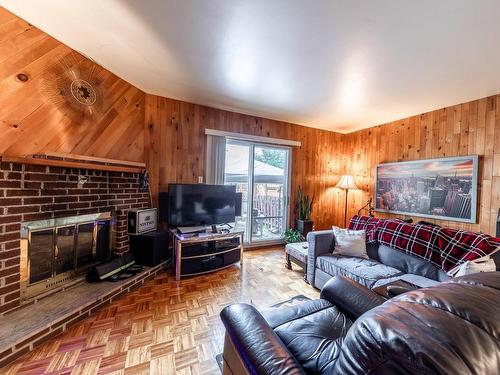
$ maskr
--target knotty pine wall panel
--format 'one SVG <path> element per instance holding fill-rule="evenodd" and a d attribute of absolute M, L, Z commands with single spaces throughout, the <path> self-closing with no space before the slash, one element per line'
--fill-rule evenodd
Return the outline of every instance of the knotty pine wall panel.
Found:
<path fill-rule="evenodd" d="M 140 90 L 84 57 L 45 33 L 0 7 L 0 154 L 19 156 L 52 151 L 136 161 L 144 161 L 144 93 Z M 82 69 L 82 66 L 90 70 L 99 84 L 102 102 L 96 115 L 91 115 L 75 112 L 74 108 L 65 104 L 60 95 L 46 87 L 54 77 L 53 72 L 63 69 Z M 29 78 L 27 82 L 22 82 L 16 76 L 20 73 L 26 74 Z"/>
<path fill-rule="evenodd" d="M 151 174 L 152 193 L 166 189 L 169 182 L 198 182 L 198 176 L 204 176 L 205 128 L 218 129 L 237 132 L 297 140 L 303 143 L 302 148 L 293 150 L 293 172 L 291 209 L 295 207 L 295 190 L 299 184 L 317 200 L 313 214 L 317 228 L 326 228 L 336 219 L 335 198 L 340 192 L 330 188 L 338 178 L 338 164 L 340 134 L 205 107 L 179 101 L 147 95 L 148 111 L 145 115 L 145 93 L 94 63 L 106 107 L 98 117 L 75 116 L 70 107 L 66 108 L 49 96 L 44 86 L 53 67 L 64 60 L 68 68 L 91 62 L 70 48 L 0 7 L 0 135 L 0 154 L 19 156 L 52 151 L 137 161 L 147 161 Z M 30 79 L 26 82 L 21 82 L 15 77 L 19 73 L 25 73 Z"/>
<path fill-rule="evenodd" d="M 343 172 L 353 174 L 362 191 L 355 193 L 349 201 L 349 215 L 353 215 L 366 200 L 374 194 L 375 178 L 375 166 L 380 163 L 470 155 L 476 154 L 480 156 L 479 169 L 478 224 L 469 224 L 443 220 L 430 220 L 442 225 L 456 228 L 483 232 L 494 235 L 496 231 L 496 220 L 500 202 L 500 95 L 489 97 L 441 109 L 341 136 Z M 394 215 L 379 213 L 376 216 L 394 217 L 403 215 Z M 422 220 L 415 216 L 413 220 Z"/>
<path fill-rule="evenodd" d="M 291 209 L 295 206 L 295 190 L 299 184 L 309 193 L 315 196 L 316 203 L 313 215 L 317 228 L 328 228 L 331 224 L 343 225 L 343 192 L 332 188 L 342 173 L 353 173 L 361 190 L 349 193 L 348 215 L 354 215 L 373 193 L 375 179 L 374 168 L 377 163 L 474 154 L 480 154 L 480 186 L 478 224 L 470 225 L 439 220 L 444 225 L 494 233 L 496 216 L 500 203 L 500 110 L 499 95 L 453 106 L 345 135 L 201 106 L 147 94 L 95 64 L 106 105 L 99 117 L 75 117 L 70 108 L 62 108 L 47 97 L 42 84 L 50 69 L 62 59 L 69 57 L 77 64 L 90 61 L 48 35 L 0 7 L 0 154 L 22 155 L 50 151 L 55 151 L 136 161 L 147 161 L 153 192 L 165 190 L 169 182 L 197 182 L 199 176 L 204 176 L 205 128 L 302 141 L 302 148 L 293 148 Z M 19 72 L 29 75 L 29 82 L 22 83 L 15 77 Z"/>
<path fill-rule="evenodd" d="M 300 185 L 309 194 L 315 197 L 313 217 L 317 229 L 329 228 L 333 222 L 343 221 L 343 209 L 337 205 L 343 203 L 342 199 L 337 199 L 341 192 L 332 188 L 340 176 L 340 141 L 342 136 L 337 133 L 305 127 L 288 123 L 216 109 L 147 94 L 146 96 L 145 149 L 146 162 L 151 175 L 151 181 L 159 181 L 152 184 L 153 191 L 152 196 L 157 197 L 157 191 L 166 191 L 169 183 L 197 183 L 199 176 L 204 176 L 204 164 L 206 137 L 205 132 L 207 128 L 253 135 L 300 141 L 302 146 L 292 148 L 291 212 L 295 210 L 296 189 Z"/>

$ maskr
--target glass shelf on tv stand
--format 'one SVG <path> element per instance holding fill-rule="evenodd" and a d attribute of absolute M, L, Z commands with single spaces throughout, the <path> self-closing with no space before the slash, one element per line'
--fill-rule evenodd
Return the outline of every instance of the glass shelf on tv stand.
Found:
<path fill-rule="evenodd" d="M 207 232 L 186 234 L 180 233 L 176 229 L 172 229 L 173 246 L 175 253 L 175 274 L 177 282 L 183 276 L 190 276 L 213 272 L 228 267 L 237 262 L 225 263 L 220 267 L 215 267 L 209 270 L 203 270 L 199 272 L 194 272 L 186 273 L 182 272 L 182 264 L 187 261 L 194 261 L 192 262 L 207 260 L 219 256 L 223 257 L 225 254 L 234 253 L 239 252 L 239 260 L 241 266 L 243 263 L 243 243 L 244 231 L 240 230 L 231 230 L 215 233 Z M 239 238 L 238 244 L 227 248 L 218 248 L 214 246 L 212 251 L 200 255 L 192 256 L 183 256 L 183 247 L 195 244 L 214 242 L 229 240 L 235 238 Z"/>

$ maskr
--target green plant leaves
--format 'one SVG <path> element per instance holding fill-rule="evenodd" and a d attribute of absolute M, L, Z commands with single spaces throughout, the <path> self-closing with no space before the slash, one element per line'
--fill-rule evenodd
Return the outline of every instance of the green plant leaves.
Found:
<path fill-rule="evenodd" d="M 301 187 L 299 185 L 298 190 L 297 208 L 298 210 L 299 220 L 311 220 L 311 214 L 313 206 L 313 202 L 314 198 L 310 198 L 308 194 L 303 194 Z"/>
<path fill-rule="evenodd" d="M 286 243 L 292 243 L 305 241 L 305 237 L 298 231 L 294 229 L 290 228 L 289 228 L 284 232 L 283 239 Z"/>

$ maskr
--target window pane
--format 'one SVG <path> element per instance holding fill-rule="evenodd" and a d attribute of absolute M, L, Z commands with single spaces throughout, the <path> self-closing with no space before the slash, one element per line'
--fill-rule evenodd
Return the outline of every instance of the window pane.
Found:
<path fill-rule="evenodd" d="M 256 146 L 254 152 L 254 182 L 253 197 L 252 220 L 252 241 L 263 241 L 276 240 L 281 238 L 285 229 L 285 222 L 286 218 L 285 214 L 288 168 L 288 149 Z"/>
<path fill-rule="evenodd" d="M 288 170 L 289 148 L 268 146 L 240 141 L 227 141 L 226 146 L 225 171 L 225 184 L 236 185 L 236 191 L 242 193 L 242 204 L 241 217 L 236 218 L 235 228 L 245 231 L 245 242 L 271 241 L 281 239 L 287 223 Z"/>
<path fill-rule="evenodd" d="M 241 216 L 236 216 L 235 229 L 245 231 L 245 241 L 248 241 L 246 230 L 247 226 L 248 196 L 249 192 L 248 185 L 249 178 L 250 146 L 234 143 L 226 142 L 225 175 L 225 184 L 236 186 L 236 191 L 240 193 L 242 197 L 241 212 Z"/>

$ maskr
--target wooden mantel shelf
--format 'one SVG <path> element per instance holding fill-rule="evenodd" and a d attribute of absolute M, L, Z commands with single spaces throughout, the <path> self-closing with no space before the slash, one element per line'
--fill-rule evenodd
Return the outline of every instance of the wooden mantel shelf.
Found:
<path fill-rule="evenodd" d="M 55 166 L 69 168 L 87 169 L 109 171 L 135 173 L 140 173 L 146 169 L 146 163 L 104 158 L 95 157 L 73 154 L 53 152 L 47 152 L 45 153 L 22 156 L 18 156 L 2 155 L 0 159 L 4 162 L 11 162 L 16 163 L 36 165 Z"/>

